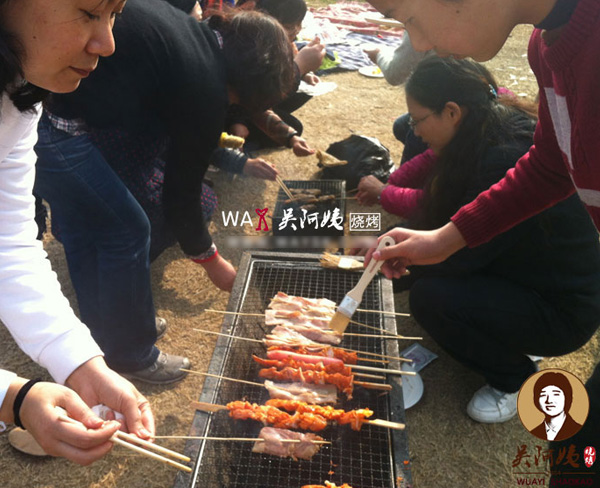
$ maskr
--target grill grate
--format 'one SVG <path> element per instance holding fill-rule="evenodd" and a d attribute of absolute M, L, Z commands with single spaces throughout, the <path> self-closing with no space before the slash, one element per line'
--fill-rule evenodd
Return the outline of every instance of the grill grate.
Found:
<path fill-rule="evenodd" d="M 331 202 L 316 203 L 316 209 L 308 212 L 308 214 L 317 213 L 321 222 L 325 211 L 333 211 L 334 208 L 339 208 L 340 214 L 345 220 L 346 204 L 345 180 L 310 180 L 306 181 L 296 180 L 284 180 L 284 183 L 291 189 L 318 189 L 322 191 L 322 195 L 333 195 L 337 198 Z M 288 197 L 280 187 L 277 197 L 277 202 L 273 214 L 272 225 L 273 235 L 296 236 L 343 236 L 343 222 L 341 231 L 333 227 L 320 228 L 316 229 L 311 225 L 307 225 L 304 229 L 297 225 L 296 231 L 289 225 L 280 230 L 279 225 L 283 217 L 285 208 L 292 208 L 294 216 L 297 222 L 304 216 L 299 204 L 294 203 L 284 204 Z"/>
<path fill-rule="evenodd" d="M 221 441 L 191 441 L 185 451 L 198 459 L 193 477 L 179 474 L 176 486 L 206 488 L 247 488 L 256 487 L 299 488 L 306 483 L 319 484 L 328 479 L 339 484 L 345 482 L 356 488 L 385 488 L 409 486 L 410 476 L 404 473 L 408 459 L 406 433 L 365 425 L 358 433 L 345 426 L 332 426 L 318 433 L 333 444 L 324 446 L 310 461 L 286 459 L 251 452 L 252 443 Z M 280 254 L 281 259 L 273 259 L 274 254 L 253 253 L 257 258 L 244 257 L 228 310 L 250 313 L 263 313 L 270 300 L 278 291 L 309 298 L 328 298 L 339 303 L 343 297 L 358 281 L 360 274 L 328 270 L 320 267 L 315 255 Z M 259 365 L 252 361 L 251 354 L 266 356 L 263 344 L 220 337 L 208 372 L 215 374 L 253 381 L 261 381 L 258 377 Z M 404 422 L 400 381 L 397 377 L 388 377 L 394 388 L 391 394 L 355 387 L 353 400 L 343 400 L 341 406 L 345 409 L 368 407 L 375 411 L 373 418 Z M 253 421 L 234 421 L 224 412 L 209 414 L 197 412 L 191 434 L 225 437 L 256 437 L 262 425 Z M 200 401 L 223 404 L 236 400 L 264 403 L 269 397 L 267 391 L 261 387 L 207 377 Z M 224 321 L 223 331 L 238 336 L 263 339 L 267 328 L 259 317 L 228 316 Z M 394 341 L 360 337 L 346 337 L 340 346 L 365 351 L 396 355 L 398 350 Z M 378 277 L 366 290 L 361 308 L 388 310 L 393 298 L 389 285 L 387 297 L 382 291 L 382 280 Z M 377 327 L 384 327 L 395 332 L 394 321 L 376 314 L 356 313 L 354 319 Z M 366 329 L 351 323 L 347 332 L 369 333 Z"/>

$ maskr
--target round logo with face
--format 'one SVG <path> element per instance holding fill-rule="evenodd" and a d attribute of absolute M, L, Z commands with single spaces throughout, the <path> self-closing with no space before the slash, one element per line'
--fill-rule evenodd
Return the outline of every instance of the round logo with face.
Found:
<path fill-rule="evenodd" d="M 575 376 L 569 372 L 561 369 L 545 369 L 530 376 L 525 382 L 520 390 L 517 404 L 519 416 L 524 427 L 535 436 L 542 440 L 557 441 L 567 439 L 579 431 L 587 418 L 589 410 L 589 401 L 586 389 L 581 381 Z"/>

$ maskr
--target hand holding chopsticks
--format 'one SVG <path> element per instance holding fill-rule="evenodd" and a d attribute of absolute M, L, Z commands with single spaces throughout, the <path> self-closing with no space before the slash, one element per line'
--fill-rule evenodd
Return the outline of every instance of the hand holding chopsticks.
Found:
<path fill-rule="evenodd" d="M 190 462 L 192 460 L 188 457 L 140 438 L 136 436 L 118 431 L 110 438 L 110 441 L 151 458 L 168 464 L 186 472 L 192 472 L 191 468 L 166 457 L 156 453 L 157 452 L 167 455 L 186 462 Z M 58 418 L 62 421 L 80 426 L 86 428 L 84 424 L 66 415 L 66 413 L 60 413 Z"/>

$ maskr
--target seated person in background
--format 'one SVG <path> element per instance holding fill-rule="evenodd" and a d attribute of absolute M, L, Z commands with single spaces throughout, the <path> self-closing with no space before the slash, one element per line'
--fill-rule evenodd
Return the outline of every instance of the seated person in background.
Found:
<path fill-rule="evenodd" d="M 403 84 L 420 61 L 430 54 L 434 55 L 432 51 L 416 52 L 412 44 L 408 33 L 405 29 L 400 45 L 394 49 L 387 47 L 380 48 L 379 46 L 368 47 L 363 50 L 374 64 L 379 67 L 387 82 L 392 85 L 399 85 Z M 428 146 L 409 128 L 409 114 L 404 114 L 395 120 L 393 127 L 394 136 L 405 145 L 400 164 L 401 164 L 426 150 Z"/>
<path fill-rule="evenodd" d="M 415 320 L 454 358 L 484 377 L 487 384 L 475 393 L 467 407 L 467 413 L 475 420 L 487 423 L 507 421 L 516 414 L 517 392 L 526 378 L 537 370 L 529 355 L 558 356 L 572 352 L 587 342 L 600 324 L 600 248 L 597 232 L 577 196 L 572 196 L 480 246 L 461 250 L 440 264 L 411 266 L 411 274 L 394 282 L 397 291 L 410 289 L 410 307 Z M 434 229 L 446 222 L 457 210 L 500 179 L 530 147 L 535 125 L 535 118 L 513 97 L 497 97 L 498 86 L 483 65 L 469 61 L 430 57 L 420 63 L 406 85 L 407 103 L 415 132 L 429 144 L 429 151 L 400 167 L 386 188 L 363 188 L 359 195 L 363 201 L 373 201 L 379 195 L 384 206 L 408 218 L 408 227 L 425 230 Z"/>
<path fill-rule="evenodd" d="M 36 192 L 50 204 L 53 222 L 59 229 L 82 318 L 103 350 L 109 364 L 129 377 L 153 383 L 168 383 L 183 378 L 188 359 L 161 353 L 156 347 L 155 312 L 151 287 L 150 262 L 168 243 L 167 237 L 151 249 L 151 240 L 172 232 L 190 260 L 203 266 L 212 282 L 223 290 L 231 290 L 236 272 L 232 265 L 220 256 L 208 231 L 203 211 L 202 183 L 211 153 L 217 146 L 230 102 L 242 103 L 257 112 L 279 101 L 293 83 L 291 48 L 284 30 L 275 20 L 263 14 L 242 11 L 213 16 L 202 24 L 161 0 L 129 0 L 113 31 L 119 48 L 113 56 L 102 60 L 74 94 L 51 96 L 39 129 Z"/>

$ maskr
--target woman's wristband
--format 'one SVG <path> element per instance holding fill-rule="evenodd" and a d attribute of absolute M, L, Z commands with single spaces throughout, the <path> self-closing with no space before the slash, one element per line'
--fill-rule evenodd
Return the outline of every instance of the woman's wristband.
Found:
<path fill-rule="evenodd" d="M 298 131 L 294 130 L 287 134 L 286 139 L 286 147 L 291 148 L 292 146 L 291 141 L 293 138 L 294 137 L 298 135 Z"/>
<path fill-rule="evenodd" d="M 20 410 L 25 397 L 31 388 L 37 383 L 43 381 L 39 378 L 30 380 L 21 387 L 18 392 L 15 398 L 13 405 L 13 412 L 14 424 L 20 428 L 25 429 L 21 421 L 20 416 Z"/>

